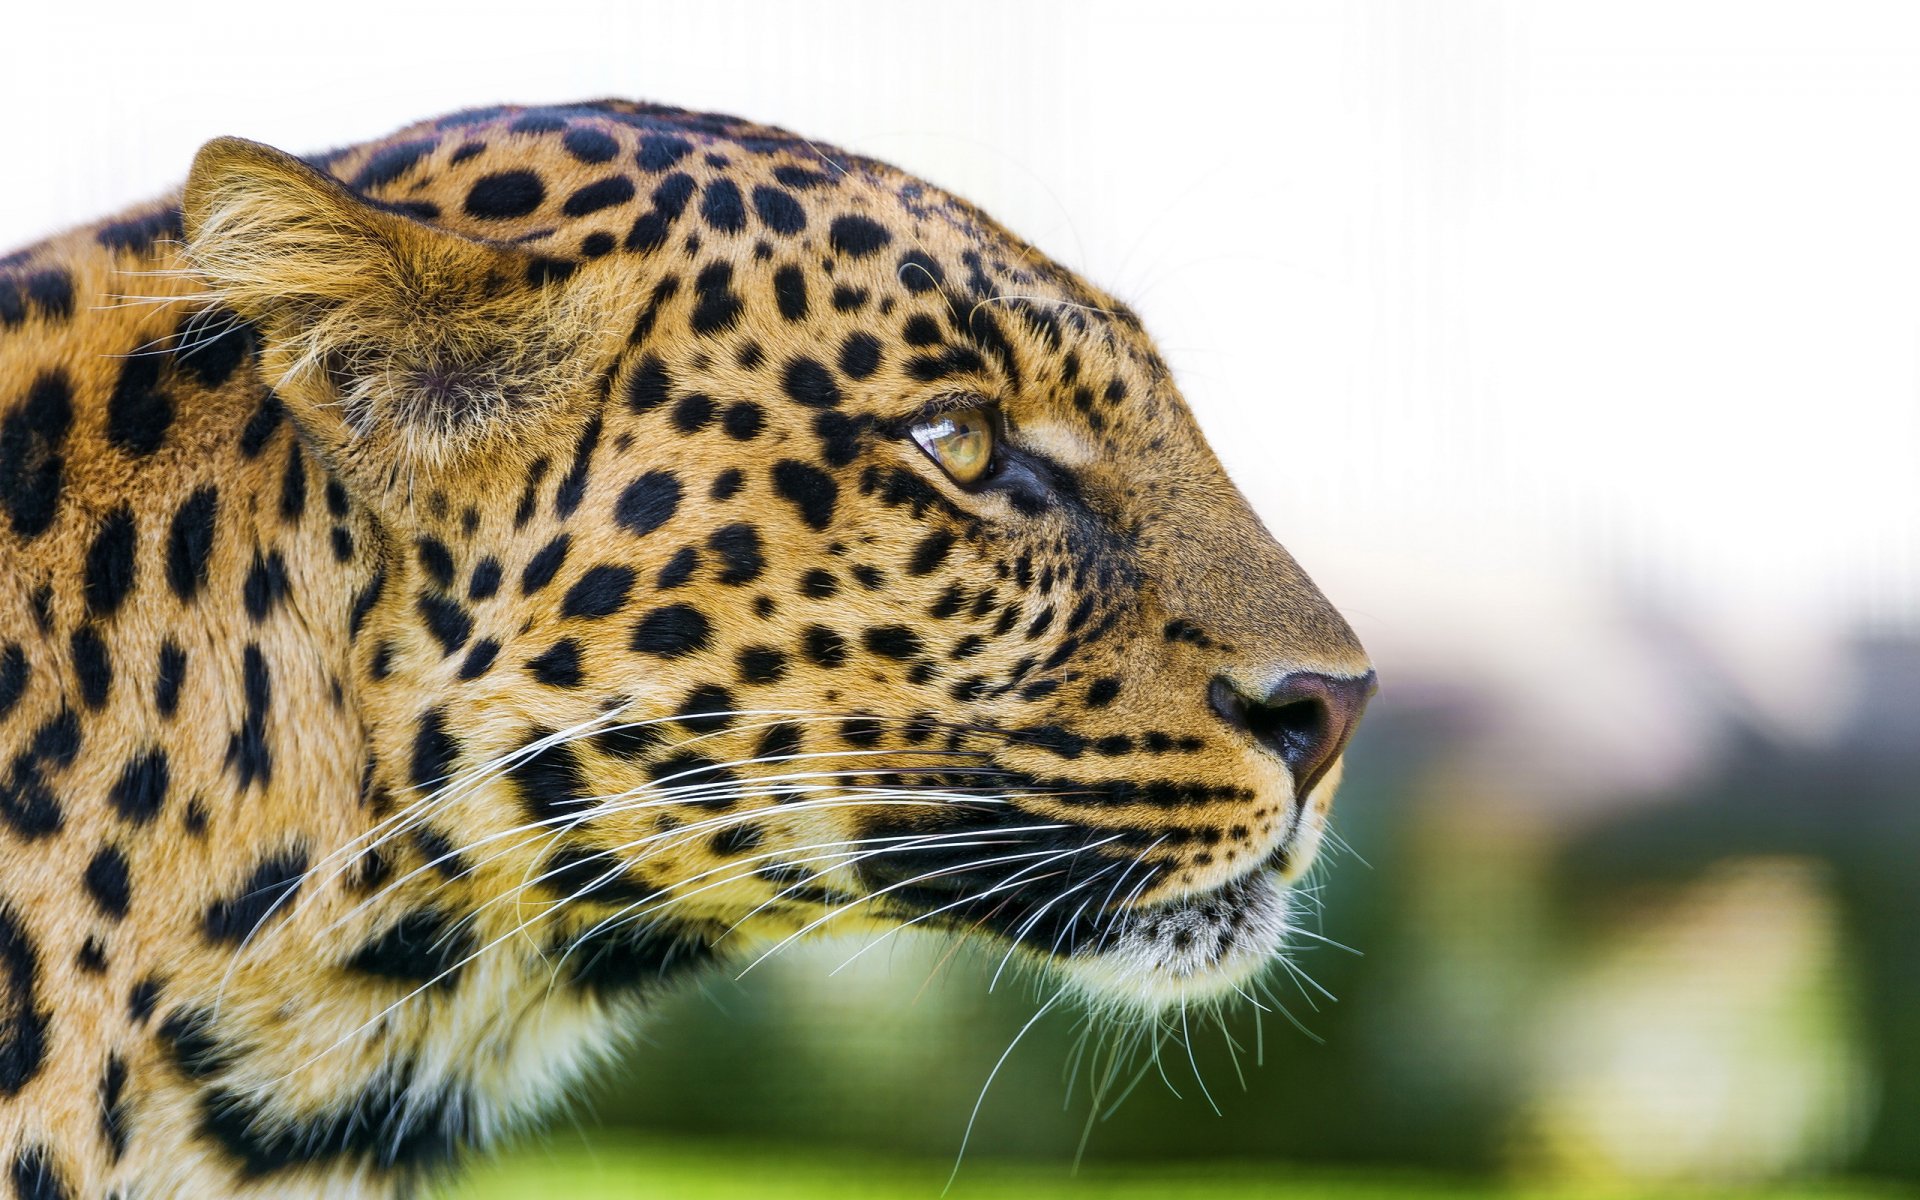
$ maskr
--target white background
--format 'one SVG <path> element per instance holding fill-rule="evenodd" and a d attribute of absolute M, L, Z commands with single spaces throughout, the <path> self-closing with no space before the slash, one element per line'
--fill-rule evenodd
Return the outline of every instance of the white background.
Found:
<path fill-rule="evenodd" d="M 1387 679 L 1472 674 L 1542 699 L 1554 725 L 1577 725 L 1598 757 L 1663 729 L 1668 708 L 1642 616 L 1683 625 L 1786 724 L 1807 723 L 1833 689 L 1832 639 L 1848 629 L 1914 629 L 1920 554 L 1920 7 L 1842 3 L 1071 4 L 841 0 L 831 3 L 268 4 L 14 7 L 0 79 L 1 248 L 172 187 L 203 139 L 232 132 L 304 152 L 359 139 L 462 105 L 620 95 L 741 113 L 896 162 L 972 199 L 1142 312 L 1223 456 L 1275 530 L 1352 616 Z"/>

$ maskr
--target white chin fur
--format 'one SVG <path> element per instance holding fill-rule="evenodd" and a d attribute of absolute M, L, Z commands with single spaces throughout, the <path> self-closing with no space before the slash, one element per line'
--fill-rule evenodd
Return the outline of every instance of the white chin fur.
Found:
<path fill-rule="evenodd" d="M 1057 961 L 1053 964 L 1091 1007 L 1121 1007 L 1149 1014 L 1226 997 L 1257 974 L 1280 952 L 1291 926 L 1289 890 L 1274 872 L 1263 870 L 1213 891 L 1129 914 L 1106 939 L 1102 951 Z"/>

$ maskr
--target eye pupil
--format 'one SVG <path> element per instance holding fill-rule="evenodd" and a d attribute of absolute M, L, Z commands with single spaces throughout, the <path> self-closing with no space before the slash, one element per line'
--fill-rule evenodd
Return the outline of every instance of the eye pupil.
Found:
<path fill-rule="evenodd" d="M 980 409 L 968 409 L 940 414 L 915 426 L 912 431 L 915 440 L 957 483 L 970 484 L 978 481 L 990 471 L 993 458 L 993 425 L 986 412 Z"/>

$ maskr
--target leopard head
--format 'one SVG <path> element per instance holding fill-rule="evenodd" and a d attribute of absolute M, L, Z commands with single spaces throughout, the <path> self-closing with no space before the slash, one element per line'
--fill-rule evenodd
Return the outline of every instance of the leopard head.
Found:
<path fill-rule="evenodd" d="M 432 817 L 474 864 L 460 886 L 532 903 L 575 932 L 624 922 L 708 947 L 771 948 L 808 933 L 933 927 L 1003 942 L 1096 998 L 1147 1008 L 1226 994 L 1280 952 L 1289 932 L 1289 887 L 1319 848 L 1345 747 L 1374 684 L 1355 635 L 1229 481 L 1136 316 L 960 200 L 906 174 L 759 125 L 650 107 L 593 105 L 536 121 L 513 109 L 410 131 L 315 165 L 230 139 L 202 150 L 185 195 L 190 258 L 220 306 L 258 329 L 263 375 L 370 525 L 379 567 L 354 599 L 354 697 L 374 750 L 369 775 L 392 824 Z"/>

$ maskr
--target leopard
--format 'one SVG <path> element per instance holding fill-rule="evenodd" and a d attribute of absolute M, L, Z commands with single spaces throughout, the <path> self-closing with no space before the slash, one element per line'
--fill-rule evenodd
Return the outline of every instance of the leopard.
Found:
<path fill-rule="evenodd" d="M 957 196 L 894 167 L 762 123 L 644 102 L 470 108 L 305 158 L 234 137 L 204 144 L 174 192 L 0 257 L 0 1162 L 19 1197 L 413 1196 L 551 1110 L 683 981 L 819 937 L 931 936 L 1014 956 L 1074 1002 L 1149 1015 L 1230 997 L 1286 950 L 1374 668 L 1352 630 L 1231 482 L 1136 314 Z"/>

